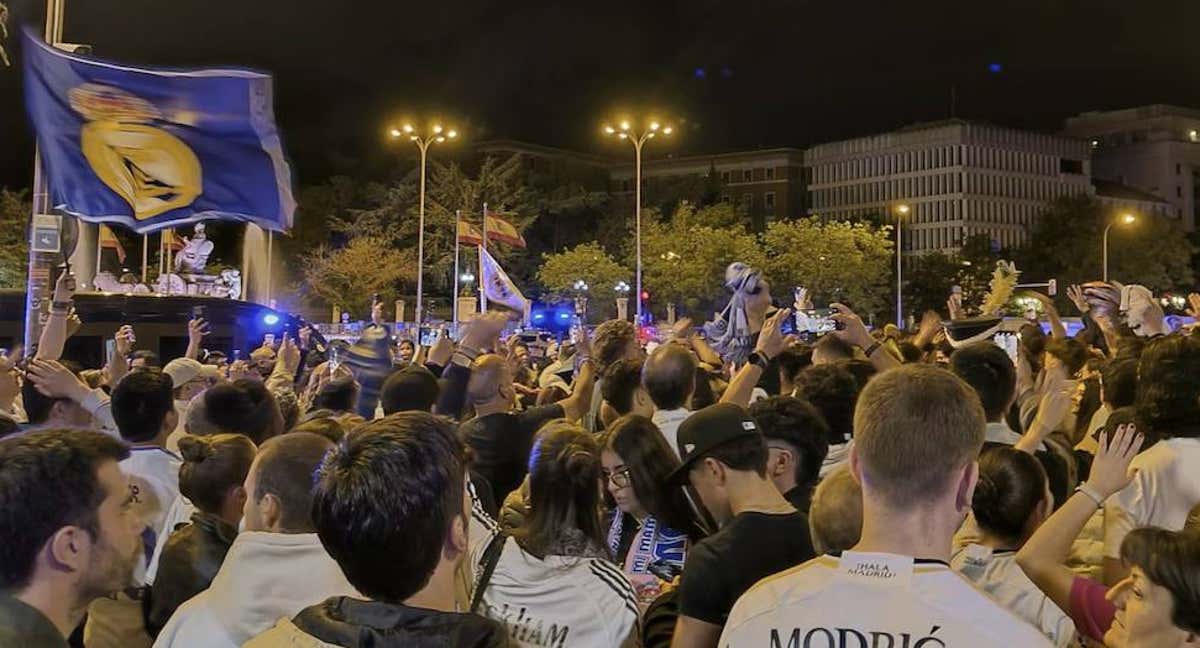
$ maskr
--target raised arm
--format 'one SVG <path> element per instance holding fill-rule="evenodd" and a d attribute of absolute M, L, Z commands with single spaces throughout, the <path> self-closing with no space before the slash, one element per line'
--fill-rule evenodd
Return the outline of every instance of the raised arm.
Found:
<path fill-rule="evenodd" d="M 784 350 L 785 343 L 781 330 L 782 324 L 791 314 L 791 309 L 781 309 L 766 319 L 759 336 L 755 351 L 758 357 L 756 361 L 748 362 L 740 368 L 728 385 L 721 399 L 722 403 L 733 403 L 743 407 L 748 407 L 754 388 L 761 378 L 767 364 Z"/>
<path fill-rule="evenodd" d="M 188 334 L 189 340 L 185 355 L 186 358 L 200 360 L 201 345 L 204 337 L 210 332 L 206 321 L 202 318 L 194 318 L 188 321 Z"/>
<path fill-rule="evenodd" d="M 35 358 L 43 360 L 57 360 L 61 357 L 68 334 L 68 320 L 71 316 L 75 286 L 75 279 L 71 273 L 64 271 L 59 276 L 56 282 L 49 317 L 40 335 Z"/>
<path fill-rule="evenodd" d="M 1143 438 L 1132 424 L 1119 426 L 1110 444 L 1106 434 L 1102 434 L 1089 478 L 1062 507 L 1044 522 L 1017 553 L 1016 561 L 1029 578 L 1062 610 L 1071 610 L 1070 595 L 1076 575 L 1066 564 L 1073 543 L 1088 521 L 1108 498 L 1128 485 L 1133 478 L 1128 468 L 1142 445 Z"/>
<path fill-rule="evenodd" d="M 114 387 L 129 371 L 128 356 L 132 349 L 135 338 L 134 331 L 130 325 L 122 325 L 114 335 L 114 352 L 107 360 L 106 366 L 109 384 Z"/>
<path fill-rule="evenodd" d="M 590 338 L 586 330 L 581 328 L 573 333 L 576 355 L 577 369 L 571 395 L 560 402 L 566 418 L 572 421 L 579 421 L 585 413 L 589 411 L 594 390 L 595 376 L 595 366 L 591 358 Z"/>
<path fill-rule="evenodd" d="M 831 317 L 839 324 L 839 329 L 831 333 L 843 341 L 861 348 L 877 370 L 881 372 L 901 365 L 901 361 L 885 349 L 882 344 L 874 339 L 870 334 L 861 318 L 845 305 L 837 303 L 831 305 L 836 312 Z"/>

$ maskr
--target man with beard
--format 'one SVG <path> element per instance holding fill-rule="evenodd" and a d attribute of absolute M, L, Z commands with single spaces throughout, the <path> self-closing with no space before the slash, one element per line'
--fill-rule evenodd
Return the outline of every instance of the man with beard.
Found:
<path fill-rule="evenodd" d="M 129 450 L 119 440 L 95 431 L 54 429 L 34 432 L 0 441 L 0 529 L 4 529 L 4 540 L 0 545 L 0 646 L 65 647 L 91 601 L 127 586 L 141 552 L 141 520 L 135 513 L 127 476 L 120 471 L 119 462 L 129 457 Z"/>

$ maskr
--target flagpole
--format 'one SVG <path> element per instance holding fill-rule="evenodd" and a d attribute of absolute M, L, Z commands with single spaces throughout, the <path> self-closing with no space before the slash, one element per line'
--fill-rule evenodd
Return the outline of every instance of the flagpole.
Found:
<path fill-rule="evenodd" d="M 461 211 L 456 209 L 455 214 L 454 240 L 455 240 L 453 289 L 452 302 L 452 310 L 453 327 L 456 332 L 459 320 L 459 308 L 458 304 L 459 292 L 460 248 L 459 232 Z"/>
<path fill-rule="evenodd" d="M 481 313 L 487 313 L 487 295 L 484 281 L 483 254 L 480 254 L 479 278 Z M 481 251 L 486 253 L 488 233 L 487 226 L 487 216 L 488 210 L 486 201 L 483 205 L 483 213 Z"/>
<path fill-rule="evenodd" d="M 268 230 L 267 266 L 267 273 L 266 305 L 270 306 L 272 291 L 272 267 L 273 245 L 273 230 Z"/>
<path fill-rule="evenodd" d="M 24 348 L 27 355 L 33 356 L 41 336 L 41 330 L 48 319 L 48 307 L 52 298 L 51 287 L 51 273 L 60 253 L 66 258 L 66 252 L 61 249 L 61 235 L 59 239 L 60 252 L 37 252 L 37 228 L 30 226 L 29 231 L 29 254 L 26 293 L 26 305 L 24 327 Z M 35 146 L 34 177 L 31 223 L 37 215 L 50 213 L 50 203 L 48 181 L 43 172 L 40 150 Z M 65 0 L 47 0 L 44 39 L 51 47 L 61 42 L 64 27 Z"/>
<path fill-rule="evenodd" d="M 101 270 L 101 262 L 103 247 L 103 231 L 106 226 L 102 223 L 97 226 L 97 237 L 96 258 L 95 271 L 92 283 L 94 289 L 95 286 L 95 281 Z"/>
<path fill-rule="evenodd" d="M 174 252 L 173 247 L 176 237 L 172 227 L 172 239 L 171 244 L 166 246 L 167 252 L 167 266 L 166 270 L 167 274 L 166 286 L 168 295 L 173 294 L 173 286 L 170 277 L 173 273 L 173 262 Z"/>
<path fill-rule="evenodd" d="M 142 267 L 141 282 L 143 285 L 147 285 L 148 277 L 148 234 L 144 234 L 143 237 L 142 262 Z"/>

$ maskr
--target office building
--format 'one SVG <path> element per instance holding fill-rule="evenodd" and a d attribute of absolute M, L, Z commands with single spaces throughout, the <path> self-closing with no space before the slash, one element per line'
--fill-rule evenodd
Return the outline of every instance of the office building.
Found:
<path fill-rule="evenodd" d="M 811 214 L 825 218 L 876 218 L 892 223 L 899 204 L 908 205 L 909 211 L 904 217 L 904 250 L 909 253 L 956 250 L 966 237 L 984 233 L 1003 248 L 1021 245 L 1047 203 L 1061 196 L 1091 192 L 1089 144 L 1082 140 L 954 119 L 908 126 L 888 133 L 813 146 L 804 153 Z"/>
<path fill-rule="evenodd" d="M 1084 113 L 1066 120 L 1065 133 L 1088 141 L 1092 148 L 1093 176 L 1115 182 L 1147 192 L 1173 205 L 1175 214 L 1185 231 L 1193 231 L 1200 220 L 1200 110 L 1158 104 L 1111 111 Z"/>

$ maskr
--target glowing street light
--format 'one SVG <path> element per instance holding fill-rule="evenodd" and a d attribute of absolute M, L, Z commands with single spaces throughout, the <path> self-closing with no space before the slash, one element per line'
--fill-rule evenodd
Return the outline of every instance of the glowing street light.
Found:
<path fill-rule="evenodd" d="M 640 326 L 643 320 L 642 277 L 641 210 L 642 149 L 646 142 L 658 135 L 670 135 L 673 130 L 669 125 L 665 126 L 656 119 L 650 119 L 647 123 L 645 129 L 640 132 L 633 127 L 629 120 L 621 120 L 618 124 L 620 131 L 608 124 L 603 124 L 603 132 L 607 135 L 631 142 L 635 151 L 635 204 L 636 292 L 639 297 L 636 307 L 636 320 Z"/>
<path fill-rule="evenodd" d="M 429 147 L 434 143 L 441 143 L 457 137 L 457 131 L 452 129 L 443 135 L 443 125 L 435 124 L 430 127 L 430 134 L 422 136 L 411 123 L 405 123 L 398 129 L 394 127 L 389 129 L 389 135 L 394 139 L 399 139 L 406 135 L 418 148 L 420 152 L 420 174 L 419 207 L 417 291 L 414 316 L 419 330 L 423 319 L 423 269 L 424 227 L 426 200 L 426 183 L 427 155 Z"/>
<path fill-rule="evenodd" d="M 1108 224 L 1103 231 L 1102 244 L 1102 273 L 1103 281 L 1108 282 L 1108 240 L 1109 232 L 1114 225 L 1119 223 L 1127 226 L 1136 223 L 1137 217 L 1132 213 L 1126 213 L 1121 215 L 1119 219 Z"/>
<path fill-rule="evenodd" d="M 895 207 L 896 216 L 896 275 L 897 279 L 896 314 L 896 327 L 903 329 L 904 325 L 902 289 L 903 282 L 902 277 L 902 227 L 904 217 L 910 213 L 911 209 L 908 204 L 902 203 Z"/>

